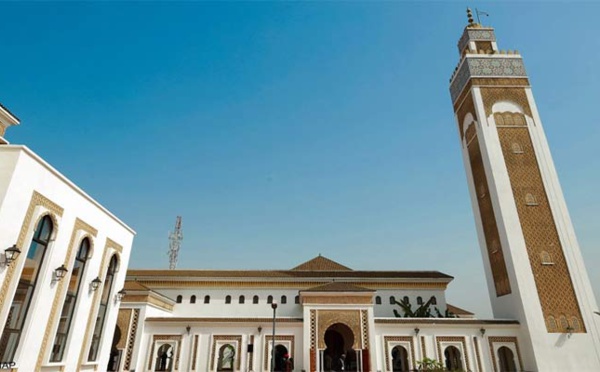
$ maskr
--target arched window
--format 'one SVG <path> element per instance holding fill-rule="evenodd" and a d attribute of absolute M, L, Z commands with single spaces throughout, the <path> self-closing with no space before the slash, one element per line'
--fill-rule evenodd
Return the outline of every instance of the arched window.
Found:
<path fill-rule="evenodd" d="M 180 304 L 181 302 L 182 304 L 182 295 L 178 295 L 176 298 L 176 303 Z"/>
<path fill-rule="evenodd" d="M 258 295 L 254 295 L 253 298 L 253 304 L 258 304 L 259 302 L 259 297 Z"/>
<path fill-rule="evenodd" d="M 453 346 L 446 347 L 444 352 L 446 369 L 450 371 L 461 370 L 463 367 L 461 356 L 461 353 L 457 347 Z"/>
<path fill-rule="evenodd" d="M 267 303 L 270 304 L 273 302 L 273 296 L 269 295 L 267 299 Z"/>
<path fill-rule="evenodd" d="M 289 351 L 284 345 L 278 344 L 275 347 L 274 357 L 275 363 L 272 370 L 277 371 L 283 371 L 287 370 L 286 367 L 286 356 L 289 356 Z"/>
<path fill-rule="evenodd" d="M 408 353 L 406 349 L 402 346 L 396 346 L 391 350 L 392 362 L 392 372 L 402 372 L 409 371 L 408 357 Z"/>
<path fill-rule="evenodd" d="M 392 304 L 396 304 L 396 301 L 394 296 L 390 296 L 389 299 L 389 303 Z"/>
<path fill-rule="evenodd" d="M 511 349 L 505 346 L 503 346 L 498 349 L 498 359 L 500 367 L 500 372 L 513 372 L 517 371 L 516 362 L 515 364 L 514 354 Z"/>
<path fill-rule="evenodd" d="M 403 303 L 408 304 L 409 302 L 409 298 L 408 296 L 404 296 L 403 299 Z"/>
<path fill-rule="evenodd" d="M 234 371 L 235 352 L 235 348 L 231 344 L 227 344 L 220 347 L 218 356 L 217 367 L 217 371 Z"/>
<path fill-rule="evenodd" d="M 88 356 L 88 361 L 96 361 L 97 359 L 106 316 L 113 288 L 114 277 L 117 269 L 118 261 L 117 256 L 113 255 L 110 261 L 104 281 L 101 294 L 101 298 L 93 334 Z"/>
<path fill-rule="evenodd" d="M 376 296 L 375 298 L 375 302 L 377 305 L 381 305 L 382 301 L 380 296 Z"/>
<path fill-rule="evenodd" d="M 208 295 L 207 294 L 204 298 L 204 304 L 209 304 L 210 302 L 210 296 Z"/>
<path fill-rule="evenodd" d="M 421 296 L 418 296 L 417 299 L 417 303 L 418 305 L 422 305 L 423 304 L 423 300 Z"/>
<path fill-rule="evenodd" d="M 437 300 L 435 296 L 432 296 L 430 300 L 432 305 L 437 305 Z"/>
<path fill-rule="evenodd" d="M 225 304 L 231 304 L 231 296 L 229 295 L 227 295 L 225 299 Z"/>
<path fill-rule="evenodd" d="M 300 297 L 301 296 L 297 295 L 295 297 L 295 304 L 299 304 L 300 302 Z"/>
<path fill-rule="evenodd" d="M 524 152 L 522 146 L 518 143 L 514 142 L 516 143 L 512 143 L 511 146 L 512 153 L 517 154 L 523 154 Z"/>
<path fill-rule="evenodd" d="M 173 346 L 170 344 L 164 344 L 157 350 L 155 367 L 155 371 L 171 371 L 173 366 Z"/>
<path fill-rule="evenodd" d="M 281 304 L 286 304 L 287 302 L 287 298 L 284 294 L 282 297 L 281 295 Z"/>
<path fill-rule="evenodd" d="M 36 286 L 40 270 L 42 266 L 44 258 L 53 230 L 53 224 L 50 216 L 45 216 L 38 224 L 35 231 L 29 248 L 27 254 L 24 268 L 19 280 L 17 290 L 9 311 L 9 316 L 4 327 L 0 344 L 0 361 L 10 361 L 14 360 L 15 353 L 19 343 L 22 330 Z"/>
<path fill-rule="evenodd" d="M 239 297 L 239 304 L 244 304 L 245 302 L 245 296 L 241 295 Z"/>
<path fill-rule="evenodd" d="M 64 356 L 64 352 L 72 321 L 78 296 L 81 286 L 82 279 L 89 253 L 90 247 L 90 239 L 84 238 L 81 243 L 72 268 L 66 295 L 59 320 L 57 331 L 55 336 L 54 345 L 51 350 L 50 362 L 61 362 Z M 67 280 L 66 276 L 63 280 Z"/>
<path fill-rule="evenodd" d="M 525 195 L 525 202 L 527 206 L 534 206 L 538 205 L 538 203 L 534 195 L 533 195 L 529 193 Z"/>
<path fill-rule="evenodd" d="M 553 265 L 554 263 L 550 255 L 547 251 L 542 251 L 541 253 L 540 251 L 540 256 L 541 264 L 544 265 Z"/>
<path fill-rule="evenodd" d="M 190 303 L 193 304 L 197 303 L 196 302 L 196 296 L 194 295 L 192 295 L 190 299 Z"/>

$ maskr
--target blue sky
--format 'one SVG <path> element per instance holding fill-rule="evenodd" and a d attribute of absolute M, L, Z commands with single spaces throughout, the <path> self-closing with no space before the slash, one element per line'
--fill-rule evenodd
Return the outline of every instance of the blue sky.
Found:
<path fill-rule="evenodd" d="M 374 2 L 76 3 L 0 3 L 2 45 L 1 102 L 22 119 L 22 125 L 7 132 L 9 141 L 28 145 L 137 231 L 130 268 L 167 268 L 168 231 L 172 229 L 177 215 L 183 216 L 184 239 L 178 268 L 290 268 L 320 253 L 357 270 L 439 270 L 455 276 L 447 294 L 450 302 L 488 317 L 490 308 L 447 82 L 458 60 L 457 42 L 466 23 L 465 8 L 469 5 L 491 13 L 483 22 L 495 27 L 500 48 L 522 51 L 596 296 L 600 295 L 600 223 L 599 130 L 597 108 L 600 95 L 600 24 L 597 20 L 600 4 L 549 2 L 466 3 L 462 2 Z"/>

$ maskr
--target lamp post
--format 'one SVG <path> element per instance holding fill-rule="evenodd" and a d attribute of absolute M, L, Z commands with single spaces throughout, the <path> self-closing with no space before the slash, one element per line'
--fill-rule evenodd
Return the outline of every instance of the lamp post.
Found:
<path fill-rule="evenodd" d="M 271 372 L 274 372 L 275 364 L 275 358 L 274 360 L 275 354 L 275 325 L 276 315 L 277 303 L 278 302 L 274 301 L 270 304 L 273 310 L 273 323 L 272 328 L 273 332 L 272 337 L 272 343 L 271 362 Z"/>

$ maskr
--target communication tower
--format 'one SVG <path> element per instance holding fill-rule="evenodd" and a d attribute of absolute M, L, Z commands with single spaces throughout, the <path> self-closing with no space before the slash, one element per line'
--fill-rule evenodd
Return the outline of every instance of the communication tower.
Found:
<path fill-rule="evenodd" d="M 169 249 L 168 253 L 169 257 L 169 269 L 173 270 L 176 268 L 178 257 L 178 255 L 183 237 L 181 226 L 182 224 L 182 217 L 177 215 L 174 231 L 169 233 Z"/>

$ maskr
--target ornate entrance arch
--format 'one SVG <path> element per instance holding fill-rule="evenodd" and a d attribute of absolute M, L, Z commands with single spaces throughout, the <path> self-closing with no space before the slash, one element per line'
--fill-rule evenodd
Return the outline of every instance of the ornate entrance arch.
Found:
<path fill-rule="evenodd" d="M 353 348 L 355 344 L 355 337 L 353 332 L 346 324 L 340 323 L 336 323 L 328 327 L 324 334 L 324 340 L 326 347 L 323 353 L 323 366 L 325 371 L 338 371 L 347 370 L 351 371 L 356 369 L 357 362 L 356 353 Z"/>

